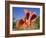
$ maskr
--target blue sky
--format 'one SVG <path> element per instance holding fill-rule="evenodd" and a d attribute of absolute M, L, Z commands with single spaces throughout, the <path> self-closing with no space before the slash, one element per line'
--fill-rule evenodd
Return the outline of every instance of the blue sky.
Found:
<path fill-rule="evenodd" d="M 36 12 L 37 15 L 40 16 L 40 8 L 29 8 L 17 7 L 13 7 L 12 10 L 14 11 L 12 11 L 14 19 L 15 17 L 16 19 L 17 20 L 22 17 L 24 16 L 24 11 L 22 10 L 27 9 L 30 11 Z"/>

